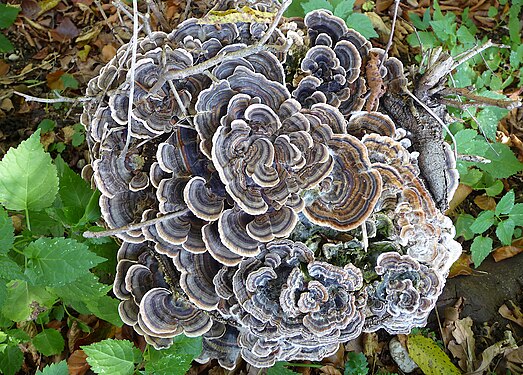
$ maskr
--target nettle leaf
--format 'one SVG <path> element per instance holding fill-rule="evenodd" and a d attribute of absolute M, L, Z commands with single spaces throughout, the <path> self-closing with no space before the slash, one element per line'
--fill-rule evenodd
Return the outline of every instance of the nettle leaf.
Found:
<path fill-rule="evenodd" d="M 507 214 L 511 211 L 514 206 L 515 200 L 515 194 L 513 190 L 511 190 L 503 196 L 497 204 L 496 206 L 495 213 L 497 215 L 503 214 Z"/>
<path fill-rule="evenodd" d="M 120 301 L 116 299 L 106 295 L 104 295 L 95 300 L 86 301 L 86 306 L 91 313 L 104 320 L 116 326 L 121 327 L 123 323 L 118 312 L 118 306 Z"/>
<path fill-rule="evenodd" d="M 408 335 L 407 345 L 409 353 L 414 362 L 418 365 L 425 375 L 460 375 L 461 371 L 453 364 L 448 356 L 443 351 L 433 340 L 421 335 L 413 335 Z"/>
<path fill-rule="evenodd" d="M 89 251 L 88 246 L 73 239 L 57 238 L 40 238 L 27 246 L 24 252 L 28 260 L 26 274 L 35 285 L 56 286 L 60 286 L 74 281 L 83 275 L 87 274 L 91 268 L 106 260 Z"/>
<path fill-rule="evenodd" d="M 24 360 L 24 356 L 20 349 L 17 345 L 9 345 L 2 350 L 4 351 L 0 351 L 0 372 L 6 375 L 13 375 L 17 373 L 21 368 Z"/>
<path fill-rule="evenodd" d="M 374 29 L 370 20 L 367 16 L 361 13 L 352 13 L 345 20 L 348 27 L 352 28 L 359 32 L 368 39 L 372 38 L 376 38 L 379 36 Z"/>
<path fill-rule="evenodd" d="M 64 339 L 60 332 L 54 329 L 45 329 L 38 334 L 32 339 L 32 343 L 38 351 L 46 356 L 49 356 L 61 353 L 64 349 L 65 343 Z"/>
<path fill-rule="evenodd" d="M 79 223 L 84 216 L 86 216 L 86 210 L 90 203 L 94 193 L 91 189 L 88 183 L 72 170 L 65 162 L 61 167 L 62 171 L 59 181 L 59 195 L 63 206 L 60 210 L 67 223 L 73 225 Z M 90 218 L 97 219 L 97 213 L 89 213 Z"/>
<path fill-rule="evenodd" d="M 308 1 L 301 4 L 301 5 L 305 14 L 306 14 L 315 10 L 320 9 L 326 9 L 332 12 L 334 10 L 332 5 L 329 1 L 325 0 L 310 0 Z"/>
<path fill-rule="evenodd" d="M 23 274 L 21 266 L 17 264 L 14 260 L 4 255 L 0 255 L 0 278 L 8 281 L 15 280 L 23 280 L 27 277 Z"/>
<path fill-rule="evenodd" d="M 495 217 L 495 213 L 492 211 L 488 210 L 486 211 L 482 211 L 475 220 L 473 224 L 470 226 L 470 230 L 474 233 L 479 234 L 483 233 L 487 230 L 494 224 L 496 220 Z"/>
<path fill-rule="evenodd" d="M 135 364 L 142 361 L 142 356 L 140 350 L 134 347 L 132 342 L 125 340 L 119 340 L 107 339 L 100 342 L 81 347 L 87 355 L 87 362 L 91 365 L 91 369 L 98 374 L 125 375 L 133 375 Z"/>
<path fill-rule="evenodd" d="M 333 14 L 334 12 L 334 15 L 343 19 L 344 19 L 350 15 L 353 11 L 355 0 L 344 0 L 339 3 L 335 8 Z"/>
<path fill-rule="evenodd" d="M 5 303 L 1 309 L 2 313 L 5 317 L 17 322 L 31 319 L 34 312 L 39 310 L 41 306 L 49 308 L 53 305 L 56 300 L 56 296 L 52 295 L 42 286 L 34 286 L 29 284 L 25 281 L 17 280 L 7 283 L 7 297 Z"/>
<path fill-rule="evenodd" d="M 470 248 L 472 261 L 473 261 L 476 268 L 482 263 L 485 258 L 489 255 L 493 248 L 493 241 L 491 237 L 486 237 L 478 236 L 473 241 Z"/>
<path fill-rule="evenodd" d="M 14 227 L 11 219 L 4 208 L 0 206 L 0 254 L 5 254 L 12 248 L 14 241 Z"/>
<path fill-rule="evenodd" d="M 455 225 L 456 233 L 455 238 L 463 237 L 466 240 L 471 240 L 474 236 L 474 232 L 469 227 L 474 223 L 475 219 L 472 215 L 468 214 L 458 214 Z"/>
<path fill-rule="evenodd" d="M 509 219 L 500 222 L 497 227 L 496 230 L 496 234 L 499 239 L 502 243 L 504 245 L 509 245 L 512 243 L 512 239 L 514 232 L 515 228 L 515 224 L 513 220 L 509 218 Z"/>
<path fill-rule="evenodd" d="M 58 189 L 58 180 L 56 168 L 51 162 L 51 158 L 49 154 L 45 152 L 39 140 L 40 136 L 40 129 L 38 129 L 30 138 L 24 141 L 16 148 L 11 148 L 0 162 L 0 201 L 7 209 L 14 210 L 38 210 L 51 206 L 55 199 Z"/>
<path fill-rule="evenodd" d="M 62 286 L 49 288 L 51 291 L 61 297 L 62 300 L 67 303 L 71 303 L 71 301 L 87 301 L 96 300 L 100 297 L 107 294 L 107 293 L 111 288 L 111 286 L 100 283 L 97 276 L 96 276 L 90 272 L 81 276 L 73 282 Z"/>
<path fill-rule="evenodd" d="M 69 371 L 67 363 L 65 360 L 61 361 L 61 362 L 48 365 L 48 366 L 44 367 L 42 371 L 38 370 L 35 375 L 69 375 Z"/>
<path fill-rule="evenodd" d="M 156 350 L 152 348 L 149 352 L 149 356 L 145 366 L 146 374 L 165 375 L 183 375 L 188 371 L 194 358 L 201 354 L 202 348 L 202 341 L 201 337 L 190 338 L 183 335 L 179 335 L 174 338 L 173 344 L 170 348 L 162 350 Z"/>
<path fill-rule="evenodd" d="M 509 216 L 514 222 L 516 226 L 523 226 L 523 203 L 519 203 L 514 205 L 514 206 L 510 212 Z"/>
<path fill-rule="evenodd" d="M 11 6 L 13 5 L 0 4 L 0 28 L 3 29 L 7 28 L 13 24 L 17 17 L 17 16 L 21 9 L 19 7 Z"/>

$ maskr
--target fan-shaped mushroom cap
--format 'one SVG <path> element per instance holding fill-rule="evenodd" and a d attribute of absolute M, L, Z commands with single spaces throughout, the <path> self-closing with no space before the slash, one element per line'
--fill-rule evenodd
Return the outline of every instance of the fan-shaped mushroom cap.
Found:
<path fill-rule="evenodd" d="M 203 349 L 199 357 L 195 359 L 197 362 L 206 363 L 212 359 L 217 359 L 221 367 L 231 370 L 236 366 L 240 353 L 240 348 L 237 343 L 238 331 L 235 327 L 217 322 L 214 322 L 212 328 L 202 337 Z"/>
<path fill-rule="evenodd" d="M 364 145 L 354 137 L 349 135 L 335 135 L 329 142 L 329 147 L 335 155 L 334 169 L 331 173 L 332 179 L 324 180 L 320 185 L 320 191 L 304 209 L 304 213 L 310 221 L 319 225 L 327 226 L 344 231 L 360 226 L 372 212 L 376 203 L 380 196 L 382 188 L 381 176 L 372 167 Z"/>
<path fill-rule="evenodd" d="M 253 220 L 253 217 L 241 211 L 234 209 L 228 209 L 223 212 L 218 222 L 218 229 L 222 243 L 231 251 L 237 255 L 250 257 L 259 253 L 260 242 L 248 235 L 246 228 L 249 223 Z"/>
<path fill-rule="evenodd" d="M 348 132 L 353 135 L 359 138 L 366 134 L 370 134 L 374 133 L 392 138 L 396 137 L 395 136 L 396 127 L 390 117 L 379 112 L 353 112 L 353 113 L 348 122 Z"/>

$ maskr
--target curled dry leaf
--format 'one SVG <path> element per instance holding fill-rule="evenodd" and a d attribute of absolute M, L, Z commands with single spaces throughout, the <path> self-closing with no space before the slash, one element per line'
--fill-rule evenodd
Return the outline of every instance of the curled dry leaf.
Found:
<path fill-rule="evenodd" d="M 69 369 L 69 375 L 82 375 L 86 374 L 90 367 L 86 360 L 87 356 L 83 350 L 76 350 L 71 354 L 67 360 L 67 364 Z"/>
<path fill-rule="evenodd" d="M 58 26 L 58 27 L 50 31 L 52 37 L 55 41 L 64 42 L 71 40 L 77 37 L 80 33 L 78 29 L 71 20 L 70 18 L 66 17 Z"/>
<path fill-rule="evenodd" d="M 473 263 L 470 254 L 462 253 L 456 262 L 454 262 L 450 269 L 449 276 L 447 277 L 451 278 L 462 275 L 468 276 L 473 274 L 473 269 L 470 267 Z"/>
<path fill-rule="evenodd" d="M 334 375 L 341 375 L 341 373 L 338 369 L 331 365 L 327 365 L 320 368 L 321 374 Z"/>
<path fill-rule="evenodd" d="M 505 358 L 507 362 L 506 366 L 513 374 L 523 373 L 523 345 L 519 347 L 515 350 L 514 350 L 507 354 Z"/>
<path fill-rule="evenodd" d="M 498 311 L 503 317 L 516 323 L 522 327 L 523 327 L 523 313 L 520 307 L 517 306 L 511 301 L 506 302 L 510 305 L 510 309 L 506 304 L 504 304 L 500 307 Z"/>
<path fill-rule="evenodd" d="M 451 212 L 463 202 L 473 190 L 471 187 L 463 184 L 459 184 L 454 196 L 449 204 L 449 208 L 447 212 Z"/>
<path fill-rule="evenodd" d="M 503 246 L 496 249 L 494 251 L 492 254 L 493 257 L 496 262 L 510 258 L 522 252 L 523 252 L 523 239 L 520 239 L 513 241 L 511 245 L 507 246 Z"/>
<path fill-rule="evenodd" d="M 496 207 L 496 202 L 493 198 L 486 195 L 481 195 L 474 198 L 474 202 L 477 206 L 483 210 L 494 210 Z"/>

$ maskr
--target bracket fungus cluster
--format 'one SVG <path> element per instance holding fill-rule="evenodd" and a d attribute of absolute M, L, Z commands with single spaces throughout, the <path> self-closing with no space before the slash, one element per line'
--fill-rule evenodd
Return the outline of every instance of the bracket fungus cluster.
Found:
<path fill-rule="evenodd" d="M 411 134 L 380 108 L 380 97 L 406 79 L 400 60 L 390 58 L 328 11 L 320 10 L 308 14 L 300 31 L 294 23 L 285 23 L 275 30 L 263 48 L 236 58 L 226 57 L 259 42 L 270 25 L 254 22 L 213 24 L 194 19 L 186 20 L 170 33 L 154 32 L 138 41 L 135 61 L 125 45 L 88 85 L 87 94 L 94 99 L 86 103 L 81 122 L 86 126 L 92 162 L 83 172 L 101 190 L 100 206 L 106 227 L 131 229 L 117 233 L 121 244 L 113 293 L 120 299 L 120 317 L 156 348 L 168 347 L 176 335 L 203 336 L 201 363 L 216 358 L 224 368 L 234 368 L 240 357 L 256 367 L 268 367 L 281 360 L 319 360 L 335 352 L 341 343 L 382 328 L 392 333 L 407 332 L 413 327 L 423 326 L 441 291 L 450 267 L 461 252 L 451 221 L 441 213 L 422 178 L 417 164 L 418 153 L 412 149 Z M 164 74 L 189 71 L 153 90 Z M 190 74 L 190 68 L 212 61 L 205 73 Z M 453 169 L 456 161 L 449 159 L 448 168 Z"/>

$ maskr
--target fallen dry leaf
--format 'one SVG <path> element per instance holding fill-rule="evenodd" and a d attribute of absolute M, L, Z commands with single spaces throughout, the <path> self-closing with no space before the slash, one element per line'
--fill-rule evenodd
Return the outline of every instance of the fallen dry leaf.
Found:
<path fill-rule="evenodd" d="M 503 304 L 498 310 L 498 311 L 503 317 L 516 323 L 522 327 L 523 327 L 523 313 L 520 307 L 516 306 L 512 301 L 508 301 L 510 308 L 506 305 L 508 304 Z"/>
<path fill-rule="evenodd" d="M 462 253 L 456 262 L 454 262 L 450 269 L 449 276 L 447 277 L 451 278 L 462 275 L 468 276 L 473 274 L 473 269 L 470 267 L 473 262 L 472 262 L 470 254 Z"/>
<path fill-rule="evenodd" d="M 510 258 L 522 252 L 523 252 L 523 239 L 519 239 L 514 241 L 513 241 L 511 245 L 507 246 L 503 246 L 498 248 L 493 251 L 492 255 L 495 261 L 498 262 L 502 260 Z"/>
<path fill-rule="evenodd" d="M 457 189 L 450 203 L 449 204 L 449 208 L 446 212 L 451 212 L 463 202 L 473 190 L 472 188 L 468 186 L 463 184 L 459 184 Z"/>
<path fill-rule="evenodd" d="M 76 350 L 71 354 L 67 360 L 67 364 L 69 369 L 69 375 L 82 375 L 86 374 L 90 367 L 86 360 L 87 356 L 83 350 Z"/>
<path fill-rule="evenodd" d="M 47 74 L 46 77 L 47 84 L 50 89 L 55 90 L 62 90 L 64 89 L 64 85 L 62 80 L 60 79 L 65 72 L 62 70 L 57 70 L 59 71 L 52 72 Z"/>
<path fill-rule="evenodd" d="M 329 365 L 327 365 L 320 368 L 321 374 L 334 375 L 341 375 L 341 373 L 338 369 L 333 366 Z"/>
<path fill-rule="evenodd" d="M 523 372 L 523 345 L 521 346 L 506 355 L 505 359 L 507 360 L 507 368 L 514 374 L 522 374 Z"/>
<path fill-rule="evenodd" d="M 0 60 L 0 76 L 4 76 L 9 72 L 10 66 L 10 65 L 3 60 Z"/>
<path fill-rule="evenodd" d="M 468 375 L 482 375 L 491 363 L 496 356 L 505 352 L 508 350 L 513 350 L 517 348 L 516 343 L 510 331 L 506 331 L 506 336 L 503 340 L 499 341 L 485 349 L 481 354 L 481 361 L 474 371 L 467 374 Z"/>
<path fill-rule="evenodd" d="M 73 23 L 70 18 L 66 17 L 61 21 L 57 28 L 53 29 L 50 33 L 52 37 L 55 41 L 64 42 L 69 41 L 75 38 L 79 35 L 79 31 L 77 27 Z"/>
<path fill-rule="evenodd" d="M 116 54 L 117 49 L 112 45 L 110 44 L 103 46 L 101 53 L 102 61 L 107 62 L 111 60 Z"/>
<path fill-rule="evenodd" d="M 474 198 L 474 202 L 477 206 L 483 210 L 495 210 L 496 206 L 496 202 L 493 198 L 486 195 L 481 195 Z"/>

